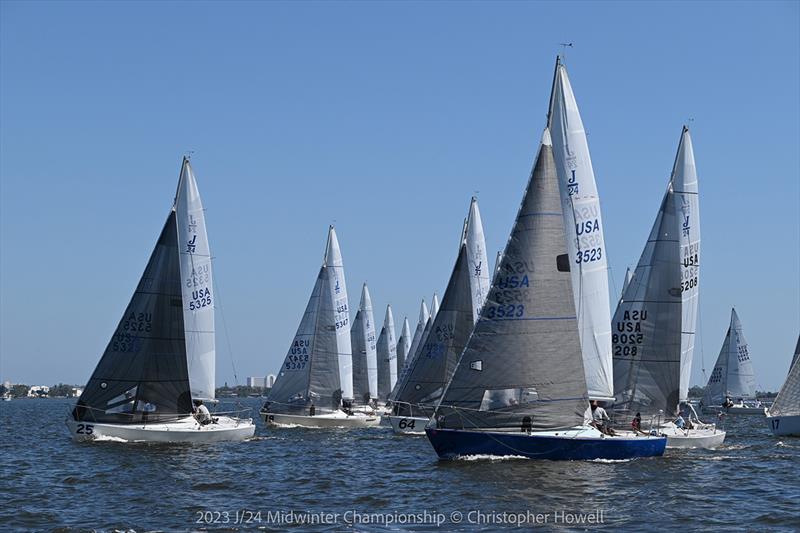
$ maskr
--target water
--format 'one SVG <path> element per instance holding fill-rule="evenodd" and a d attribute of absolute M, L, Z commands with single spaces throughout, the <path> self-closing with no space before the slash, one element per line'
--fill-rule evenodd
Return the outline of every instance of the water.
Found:
<path fill-rule="evenodd" d="M 53 399 L 0 402 L 0 425 L 5 436 L 0 442 L 1 486 L 0 523 L 3 530 L 133 530 L 137 531 L 244 530 L 284 531 L 290 527 L 270 520 L 268 512 L 339 512 L 329 525 L 297 525 L 295 530 L 352 531 L 416 531 L 473 530 L 496 531 L 505 527 L 496 521 L 512 519 L 507 513 L 539 513 L 548 523 L 528 523 L 526 529 L 585 531 L 599 526 L 564 524 L 565 513 L 554 527 L 555 512 L 585 514 L 596 509 L 603 511 L 601 528 L 616 530 L 800 531 L 800 439 L 779 439 L 772 437 L 762 417 L 728 419 L 725 446 L 715 451 L 668 451 L 665 457 L 617 462 L 551 462 L 520 459 L 479 459 L 439 462 L 425 437 L 395 437 L 389 428 L 346 430 L 266 429 L 260 420 L 253 441 L 210 445 L 160 445 L 113 443 L 72 443 L 62 421 L 73 401 Z M 384 520 L 411 520 L 403 513 L 416 514 L 419 524 L 376 524 L 361 513 L 381 513 Z M 236 524 L 250 517 L 256 519 L 251 524 Z M 351 525 L 356 511 L 362 523 Z M 258 400 L 247 400 L 256 409 Z"/>

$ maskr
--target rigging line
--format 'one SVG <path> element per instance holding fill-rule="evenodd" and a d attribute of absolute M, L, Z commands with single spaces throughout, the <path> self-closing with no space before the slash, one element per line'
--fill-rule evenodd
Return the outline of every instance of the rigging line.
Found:
<path fill-rule="evenodd" d="M 238 386 L 238 376 L 235 365 L 229 333 L 220 296 L 221 293 L 217 276 L 214 276 L 212 282 L 214 284 L 215 292 L 215 298 L 219 308 L 222 320 L 226 343 L 228 350 L 228 354 L 231 364 L 233 372 L 235 385 Z"/>

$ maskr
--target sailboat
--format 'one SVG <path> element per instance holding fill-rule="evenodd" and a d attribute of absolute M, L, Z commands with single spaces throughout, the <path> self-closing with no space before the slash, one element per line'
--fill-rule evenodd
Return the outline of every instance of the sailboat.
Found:
<path fill-rule="evenodd" d="M 703 411 L 712 413 L 722 411 L 729 414 L 750 415 L 762 415 L 766 414 L 766 408 L 756 399 L 755 380 L 748 344 L 743 334 L 742 326 L 736 311 L 732 308 L 730 325 L 714 368 L 707 384 L 702 404 Z"/>
<path fill-rule="evenodd" d="M 325 256 L 301 322 L 261 413 L 266 424 L 276 426 L 331 427 L 360 427 L 380 424 L 380 417 L 353 410 L 353 383 L 349 309 L 342 257 L 336 233 L 332 225 L 329 229 Z"/>
<path fill-rule="evenodd" d="M 775 436 L 793 436 L 800 437 L 800 362 L 800 336 L 798 339 L 788 375 L 774 402 L 767 412 L 767 420 L 770 428 Z"/>
<path fill-rule="evenodd" d="M 614 407 L 615 416 L 641 419 L 640 428 L 631 429 L 631 433 L 643 429 L 654 430 L 667 436 L 667 447 L 686 448 L 713 448 L 723 443 L 726 434 L 711 424 L 703 424 L 694 413 L 686 427 L 677 427 L 673 421 L 677 419 L 680 409 L 687 329 L 694 330 L 693 313 L 691 322 L 684 327 L 685 307 L 697 301 L 697 292 L 689 299 L 685 298 L 683 287 L 689 283 L 684 280 L 684 237 L 689 219 L 696 224 L 695 218 L 684 218 L 685 194 L 676 193 L 676 187 L 683 184 L 680 176 L 686 155 L 692 153 L 688 131 L 684 126 L 674 168 L 657 216 L 635 271 L 627 282 L 612 321 L 613 371 L 617 400 Z"/>
<path fill-rule="evenodd" d="M 465 346 L 489 289 L 489 280 L 484 268 L 488 261 L 482 225 L 476 199 L 472 197 L 457 258 L 440 306 L 434 305 L 437 310 L 431 314 L 430 330 L 398 386 L 393 399 L 393 410 L 389 420 L 395 433 L 422 435 L 427 424 Z"/>
<path fill-rule="evenodd" d="M 417 324 L 407 352 L 402 366 L 398 368 L 398 378 L 389 395 L 389 401 L 393 401 L 396 396 L 398 388 L 403 381 L 406 374 L 413 363 L 414 359 L 419 352 L 420 345 L 427 336 L 431 322 L 431 315 L 423 297 L 421 302 L 419 316 Z"/>
<path fill-rule="evenodd" d="M 384 323 L 378 338 L 377 350 L 378 362 L 378 393 L 377 397 L 383 401 L 387 399 L 397 380 L 397 367 L 399 358 L 398 353 L 398 345 L 395 339 L 395 328 L 392 310 L 390 305 L 387 306 Z M 404 334 L 407 334 L 408 323 L 406 319 L 404 326 Z"/>
<path fill-rule="evenodd" d="M 374 320 L 370 294 L 366 282 L 362 287 L 362 293 L 359 308 L 353 321 L 350 333 L 351 337 L 351 346 L 353 357 L 353 385 L 355 402 L 365 406 L 370 405 L 373 399 L 378 399 L 378 366 Z"/>
<path fill-rule="evenodd" d="M 559 186 L 567 247 L 571 267 L 572 287 L 581 289 L 573 291 L 588 391 L 590 400 L 614 402 L 607 260 L 600 203 L 586 135 L 575 97 L 565 67 L 557 56 L 548 117 L 548 125 L 553 142 L 552 146 Z"/>
<path fill-rule="evenodd" d="M 188 158 L 183 159 L 175 200 L 144 272 L 118 326 L 66 423 L 73 439 L 78 441 L 107 438 L 129 441 L 174 442 L 206 442 L 242 440 L 253 436 L 255 429 L 252 419 L 239 417 L 229 413 L 214 413 L 210 423 L 201 423 L 193 415 L 193 402 L 215 402 L 215 358 L 214 297 L 211 262 L 203 209 L 195 177 Z"/>
<path fill-rule="evenodd" d="M 589 404 L 568 248 L 564 238 L 564 222 L 550 134 L 545 130 L 531 176 L 501 261 L 500 271 L 495 277 L 477 322 L 443 395 L 426 430 L 427 435 L 439 457 L 444 458 L 482 454 L 559 460 L 618 459 L 663 455 L 666 443 L 665 437 L 642 435 L 627 438 L 607 436 L 583 421 Z"/>

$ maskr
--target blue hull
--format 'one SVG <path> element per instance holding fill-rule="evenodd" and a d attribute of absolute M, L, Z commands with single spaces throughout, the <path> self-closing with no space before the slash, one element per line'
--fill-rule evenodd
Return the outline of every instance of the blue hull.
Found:
<path fill-rule="evenodd" d="M 426 434 L 440 458 L 448 459 L 469 455 L 522 456 L 534 459 L 561 460 L 626 459 L 641 457 L 663 456 L 667 441 L 666 437 L 656 438 L 566 438 L 546 436 L 533 436 L 521 433 L 498 433 L 443 429 L 426 428 Z"/>

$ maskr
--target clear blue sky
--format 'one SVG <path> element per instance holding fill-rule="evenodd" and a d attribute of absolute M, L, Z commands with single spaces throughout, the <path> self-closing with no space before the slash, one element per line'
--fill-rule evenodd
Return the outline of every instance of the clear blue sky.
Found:
<path fill-rule="evenodd" d="M 391 302 L 399 329 L 407 313 L 413 329 L 420 298 L 444 289 L 471 194 L 477 189 L 490 251 L 504 247 L 544 125 L 557 43 L 575 42 L 565 58 L 587 130 L 602 204 L 615 303 L 626 267 L 637 262 L 668 179 L 682 125 L 690 116 L 701 189 L 702 261 L 700 342 L 707 370 L 713 367 L 735 303 L 750 342 L 759 388 L 776 389 L 785 376 L 800 326 L 800 14 L 797 2 L 324 3 L 1 2 L 0 7 L 0 379 L 30 383 L 85 383 L 106 345 L 136 285 L 172 201 L 182 155 L 190 150 L 203 197 L 226 331 L 218 309 L 218 383 L 234 381 L 228 339 L 240 381 L 277 371 L 296 329 L 322 260 L 328 224 L 335 220 L 344 257 L 352 307 L 357 304 L 361 282 L 368 280 L 378 317 Z M 692 382 L 702 382 L 698 349 Z"/>

